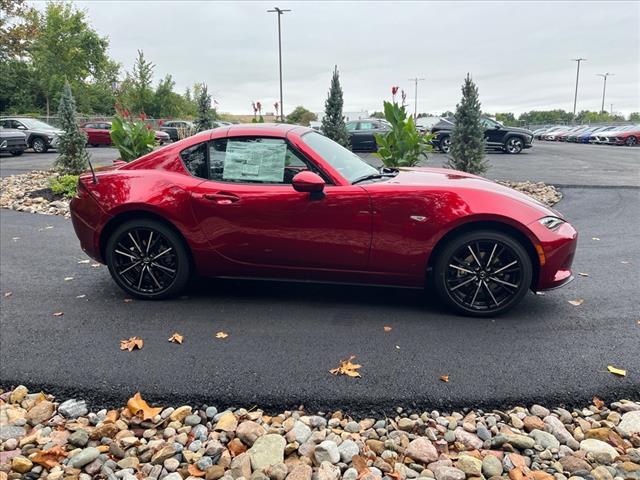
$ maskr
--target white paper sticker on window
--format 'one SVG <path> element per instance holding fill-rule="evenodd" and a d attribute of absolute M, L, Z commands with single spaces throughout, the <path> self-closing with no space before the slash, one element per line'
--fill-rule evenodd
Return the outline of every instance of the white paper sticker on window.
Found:
<path fill-rule="evenodd" d="M 258 141 L 240 141 L 228 140 L 224 162 L 223 179 L 237 181 L 251 181 L 273 183 L 283 183 L 285 160 L 287 149 L 286 143 L 280 140 L 262 139 Z"/>

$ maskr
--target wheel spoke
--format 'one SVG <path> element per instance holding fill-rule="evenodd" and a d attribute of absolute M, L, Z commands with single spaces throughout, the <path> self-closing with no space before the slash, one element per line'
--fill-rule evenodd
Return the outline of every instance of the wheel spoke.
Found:
<path fill-rule="evenodd" d="M 457 285 L 449 290 L 452 292 L 465 285 L 475 280 L 475 277 L 472 277 L 468 279 Z"/>
<path fill-rule="evenodd" d="M 172 274 L 176 272 L 176 270 L 165 266 L 161 264 L 154 262 L 152 262 L 151 265 L 152 266 L 156 267 L 168 272 L 172 273 Z"/>
<path fill-rule="evenodd" d="M 476 273 L 472 271 L 464 268 L 463 267 L 452 264 L 449 264 L 449 267 L 453 268 L 466 273 L 474 275 Z"/>
<path fill-rule="evenodd" d="M 489 267 L 493 258 L 495 252 L 497 248 L 498 244 L 496 243 L 493 248 L 488 261 L 486 264 L 485 268 Z"/>
<path fill-rule="evenodd" d="M 518 288 L 518 285 L 500 279 L 492 276 L 488 278 L 490 280 L 498 283 L 504 285 L 514 288 Z"/>
<path fill-rule="evenodd" d="M 519 261 L 515 260 L 505 266 L 493 272 L 494 275 L 499 273 L 508 268 L 518 263 L 518 262 Z"/>
<path fill-rule="evenodd" d="M 154 261 L 156 260 L 165 254 L 171 251 L 172 249 L 172 247 L 169 247 L 157 255 L 152 258 L 152 261 Z"/>
<path fill-rule="evenodd" d="M 497 307 L 499 304 L 496 299 L 488 285 L 485 281 L 482 281 L 482 283 L 488 292 Z"/>
<path fill-rule="evenodd" d="M 472 308 L 474 304 L 478 294 L 481 288 L 482 284 L 480 281 L 478 284 L 478 286 L 471 301 L 470 305 Z"/>
<path fill-rule="evenodd" d="M 137 249 L 140 255 L 144 255 L 143 251 L 142 250 L 133 236 L 131 232 L 129 232 L 128 235 Z"/>
<path fill-rule="evenodd" d="M 118 273 L 121 275 L 122 275 L 128 271 L 135 267 L 141 263 L 141 261 L 136 261 L 129 266 L 123 270 Z"/>
<path fill-rule="evenodd" d="M 154 233 L 153 230 L 150 230 L 149 237 L 147 244 L 145 253 L 146 253 L 147 256 L 149 254 L 149 250 L 151 245 L 153 234 Z"/>
<path fill-rule="evenodd" d="M 134 260 L 138 260 L 138 257 L 132 254 L 116 249 L 114 252 L 127 257 Z"/>
<path fill-rule="evenodd" d="M 147 270 L 150 276 L 159 289 L 162 289 L 162 286 L 158 281 L 153 273 L 151 268 L 147 266 Z"/>
<path fill-rule="evenodd" d="M 137 287 L 139 291 L 141 288 L 142 283 L 145 270 L 147 269 L 147 265 L 143 266 L 141 270 L 140 275 Z"/>
<path fill-rule="evenodd" d="M 467 245 L 468 249 L 471 253 L 474 259 L 480 268 L 482 268 L 482 265 L 479 260 L 476 256 L 476 255 L 470 245 Z"/>

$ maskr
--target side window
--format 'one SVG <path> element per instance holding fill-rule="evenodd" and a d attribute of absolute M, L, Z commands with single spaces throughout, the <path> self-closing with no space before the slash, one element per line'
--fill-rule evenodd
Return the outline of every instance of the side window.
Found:
<path fill-rule="evenodd" d="M 347 123 L 346 126 L 348 132 L 352 132 L 356 130 L 357 123 L 355 122 L 349 122 L 351 123 Z"/>
<path fill-rule="evenodd" d="M 207 143 L 202 143 L 181 151 L 180 155 L 186 168 L 193 176 L 205 179 L 208 179 L 207 170 Z"/>
<path fill-rule="evenodd" d="M 359 126 L 359 130 L 372 130 L 376 128 L 373 122 L 360 122 Z"/>

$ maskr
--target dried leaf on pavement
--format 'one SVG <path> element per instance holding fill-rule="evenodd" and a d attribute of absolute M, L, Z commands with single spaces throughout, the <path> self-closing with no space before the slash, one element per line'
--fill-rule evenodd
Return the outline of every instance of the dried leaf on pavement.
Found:
<path fill-rule="evenodd" d="M 5 293 L 4 296 L 6 298 L 7 298 L 13 295 L 13 292 L 9 291 Z"/>
<path fill-rule="evenodd" d="M 62 312 L 55 312 L 54 311 L 53 316 L 58 317 L 60 317 L 64 315 L 64 313 Z"/>
<path fill-rule="evenodd" d="M 59 445 L 57 445 L 47 450 L 43 450 L 39 451 L 31 458 L 32 462 L 40 465 L 45 468 L 49 470 L 58 465 L 61 459 L 66 457 L 66 453 L 63 447 Z"/>
<path fill-rule="evenodd" d="M 162 407 L 152 407 L 148 405 L 146 401 L 142 399 L 141 395 L 138 391 L 134 396 L 129 399 L 127 403 L 127 407 L 132 414 L 140 417 L 144 420 L 149 420 L 160 413 L 162 411 Z"/>
<path fill-rule="evenodd" d="M 600 241 L 600 238 L 598 237 L 592 237 L 592 240 L 595 241 Z"/>
<path fill-rule="evenodd" d="M 125 298 L 123 301 L 125 302 L 123 303 L 129 303 L 133 302 L 133 299 L 129 298 Z"/>
<path fill-rule="evenodd" d="M 330 373 L 334 375 L 345 375 L 351 377 L 361 377 L 360 373 L 357 370 L 361 368 L 361 365 L 352 363 L 352 360 L 357 358 L 353 355 L 346 360 L 342 360 L 337 368 L 331 369 Z"/>
<path fill-rule="evenodd" d="M 585 277 L 589 277 L 589 274 L 584 272 L 579 272 L 578 275 L 581 276 Z"/>
<path fill-rule="evenodd" d="M 584 299 L 577 299 L 573 300 L 570 300 L 568 301 L 571 305 L 578 306 L 582 305 L 584 303 Z"/>
<path fill-rule="evenodd" d="M 617 368 L 610 365 L 608 365 L 608 371 L 613 374 L 624 377 L 626 376 L 626 370 Z"/>
<path fill-rule="evenodd" d="M 90 260 L 88 259 L 84 259 L 86 260 L 80 260 L 76 263 L 81 264 L 86 264 L 90 263 Z"/>
<path fill-rule="evenodd" d="M 64 281 L 70 281 L 74 279 L 74 277 L 66 277 L 65 276 Z"/>
<path fill-rule="evenodd" d="M 85 298 L 86 296 L 86 294 L 80 294 L 82 295 L 77 295 L 76 298 L 81 299 L 81 298 Z"/>
<path fill-rule="evenodd" d="M 178 332 L 174 332 L 170 338 L 169 337 L 168 341 L 174 343 L 182 344 L 183 340 L 184 337 L 180 334 Z"/>
<path fill-rule="evenodd" d="M 594 396 L 592 400 L 593 404 L 599 409 L 601 409 L 604 407 L 605 403 L 605 402 L 600 399 L 599 398 Z"/>
<path fill-rule="evenodd" d="M 228 337 L 229 336 L 226 332 L 220 331 L 216 333 L 215 337 L 219 339 L 224 339 Z"/>
<path fill-rule="evenodd" d="M 134 336 L 127 339 L 121 340 L 120 345 L 120 350 L 127 350 L 130 352 L 137 348 L 138 349 L 142 349 L 144 342 L 142 339 L 136 336 Z"/>
<path fill-rule="evenodd" d="M 385 332 L 389 332 L 393 329 L 392 328 L 391 326 L 385 326 L 383 327 L 384 331 Z"/>
<path fill-rule="evenodd" d="M 449 375 L 441 375 L 439 379 L 444 382 L 447 383 L 449 382 Z"/>

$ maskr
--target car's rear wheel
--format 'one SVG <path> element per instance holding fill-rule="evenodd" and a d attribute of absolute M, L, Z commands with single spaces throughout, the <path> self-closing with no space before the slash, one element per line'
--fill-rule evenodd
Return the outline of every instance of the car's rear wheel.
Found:
<path fill-rule="evenodd" d="M 446 154 L 450 153 L 451 149 L 451 138 L 448 134 L 440 140 L 439 144 L 439 148 L 442 152 Z"/>
<path fill-rule="evenodd" d="M 130 220 L 116 228 L 108 240 L 105 253 L 107 265 L 114 280 L 124 291 L 133 296 L 144 299 L 161 299 L 174 296 L 182 290 L 189 279 L 191 269 L 187 250 L 182 240 L 174 230 L 161 222 L 149 219 Z"/>
<path fill-rule="evenodd" d="M 625 142 L 627 146 L 635 146 L 637 143 L 637 138 L 634 136 L 629 136 L 626 140 L 626 142 Z"/>
<path fill-rule="evenodd" d="M 531 261 L 526 251 L 520 243 L 512 237 L 497 231 L 483 230 L 463 234 L 450 241 L 436 260 L 434 268 L 434 285 L 439 296 L 447 304 L 463 314 L 481 317 L 493 316 L 504 313 L 519 303 L 530 288 L 532 277 L 532 268 Z"/>
<path fill-rule="evenodd" d="M 46 141 L 42 138 L 38 137 L 33 140 L 32 145 L 34 152 L 39 153 L 46 153 L 48 149 L 48 145 Z"/>
<path fill-rule="evenodd" d="M 517 154 L 521 152 L 524 148 L 524 144 L 522 139 L 518 137 L 511 137 L 507 139 L 505 146 L 505 151 L 511 154 Z"/>

